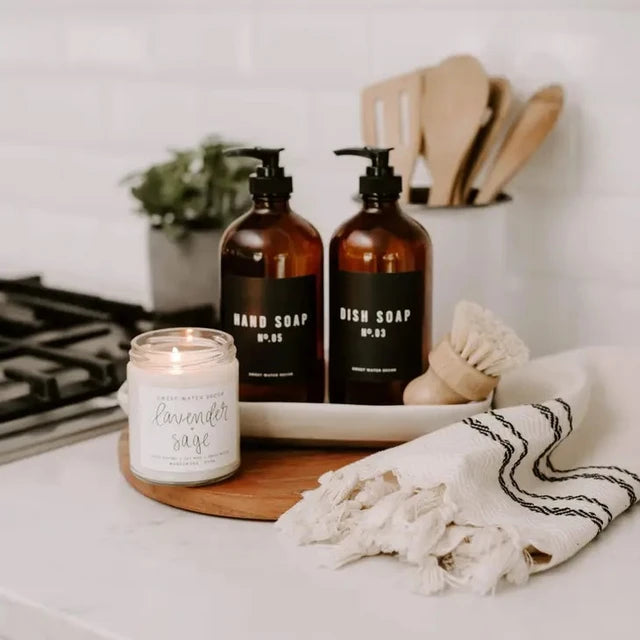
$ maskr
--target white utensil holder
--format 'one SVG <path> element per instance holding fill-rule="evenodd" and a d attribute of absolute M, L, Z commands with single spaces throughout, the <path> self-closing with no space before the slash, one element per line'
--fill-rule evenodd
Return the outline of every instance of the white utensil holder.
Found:
<path fill-rule="evenodd" d="M 428 195 L 428 189 L 411 189 L 410 204 L 404 205 L 403 209 L 423 225 L 431 237 L 433 248 L 433 338 L 434 344 L 450 331 L 455 303 L 462 299 L 477 302 L 504 318 L 510 317 L 509 298 L 506 291 L 507 283 L 506 263 L 507 251 L 507 224 L 512 202 L 509 196 L 501 194 L 494 204 L 483 206 L 459 206 L 430 208 L 425 205 Z"/>

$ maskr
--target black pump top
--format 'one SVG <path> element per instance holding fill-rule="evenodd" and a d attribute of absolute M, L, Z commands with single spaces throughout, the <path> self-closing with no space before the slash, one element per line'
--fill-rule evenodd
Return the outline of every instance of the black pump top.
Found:
<path fill-rule="evenodd" d="M 337 155 L 351 155 L 364 157 L 370 159 L 372 164 L 366 168 L 366 175 L 360 177 L 360 193 L 363 195 L 399 195 L 402 191 L 402 180 L 401 176 L 395 175 L 393 167 L 389 165 L 389 153 L 393 148 L 358 147 L 354 148 L 346 148 L 333 151 Z"/>
<path fill-rule="evenodd" d="M 254 195 L 271 196 L 278 195 L 283 196 L 292 194 L 293 189 L 291 176 L 285 176 L 283 167 L 279 166 L 279 155 L 283 148 L 268 148 L 255 147 L 251 148 L 236 148 L 224 150 L 224 155 L 231 156 L 251 157 L 262 161 L 262 166 L 257 167 L 255 173 L 249 177 L 249 192 Z"/>

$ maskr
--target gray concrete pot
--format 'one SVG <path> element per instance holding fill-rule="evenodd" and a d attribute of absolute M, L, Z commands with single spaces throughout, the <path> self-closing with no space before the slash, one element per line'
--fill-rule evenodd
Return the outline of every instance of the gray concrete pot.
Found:
<path fill-rule="evenodd" d="M 219 248 L 222 230 L 193 230 L 184 238 L 174 242 L 161 229 L 149 228 L 148 244 L 151 278 L 151 287 L 153 310 L 160 312 L 174 312 L 204 305 L 212 305 L 214 313 L 217 318 L 220 283 L 219 270 Z"/>

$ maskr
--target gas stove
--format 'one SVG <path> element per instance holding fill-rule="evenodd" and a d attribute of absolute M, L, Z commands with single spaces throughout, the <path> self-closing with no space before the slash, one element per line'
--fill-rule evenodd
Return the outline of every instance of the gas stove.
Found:
<path fill-rule="evenodd" d="M 115 392 L 125 379 L 130 339 L 143 331 L 168 326 L 211 326 L 213 314 L 212 308 L 206 306 L 166 315 L 150 313 L 140 306 L 112 301 L 98 297 L 45 287 L 37 276 L 14 280 L 0 279 L 0 463 L 26 456 L 119 428 L 124 416 L 117 403 Z"/>

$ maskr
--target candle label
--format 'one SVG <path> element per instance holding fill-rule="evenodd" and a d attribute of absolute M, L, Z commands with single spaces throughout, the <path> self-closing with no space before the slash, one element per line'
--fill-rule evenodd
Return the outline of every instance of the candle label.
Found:
<path fill-rule="evenodd" d="M 317 323 L 316 298 L 316 277 L 312 275 L 286 278 L 260 278 L 231 275 L 224 275 L 222 283 L 222 328 L 234 337 L 240 364 L 240 381 L 264 384 L 302 381 L 308 376 L 311 366 L 316 360 L 316 333 Z"/>
<path fill-rule="evenodd" d="M 218 468 L 228 466 L 239 459 L 239 432 L 237 410 L 237 386 L 233 383 L 206 387 L 188 388 L 154 387 L 140 387 L 138 391 L 138 402 L 132 405 L 136 412 L 131 417 L 139 428 L 140 448 L 140 462 L 143 467 L 159 471 L 182 472 L 214 471 Z"/>
<path fill-rule="evenodd" d="M 338 271 L 331 283 L 330 361 L 333 367 L 340 367 L 340 375 L 349 380 L 371 381 L 406 380 L 422 374 L 422 360 L 424 305 L 425 295 L 424 274 L 420 271 L 397 273 L 365 273 Z"/>

